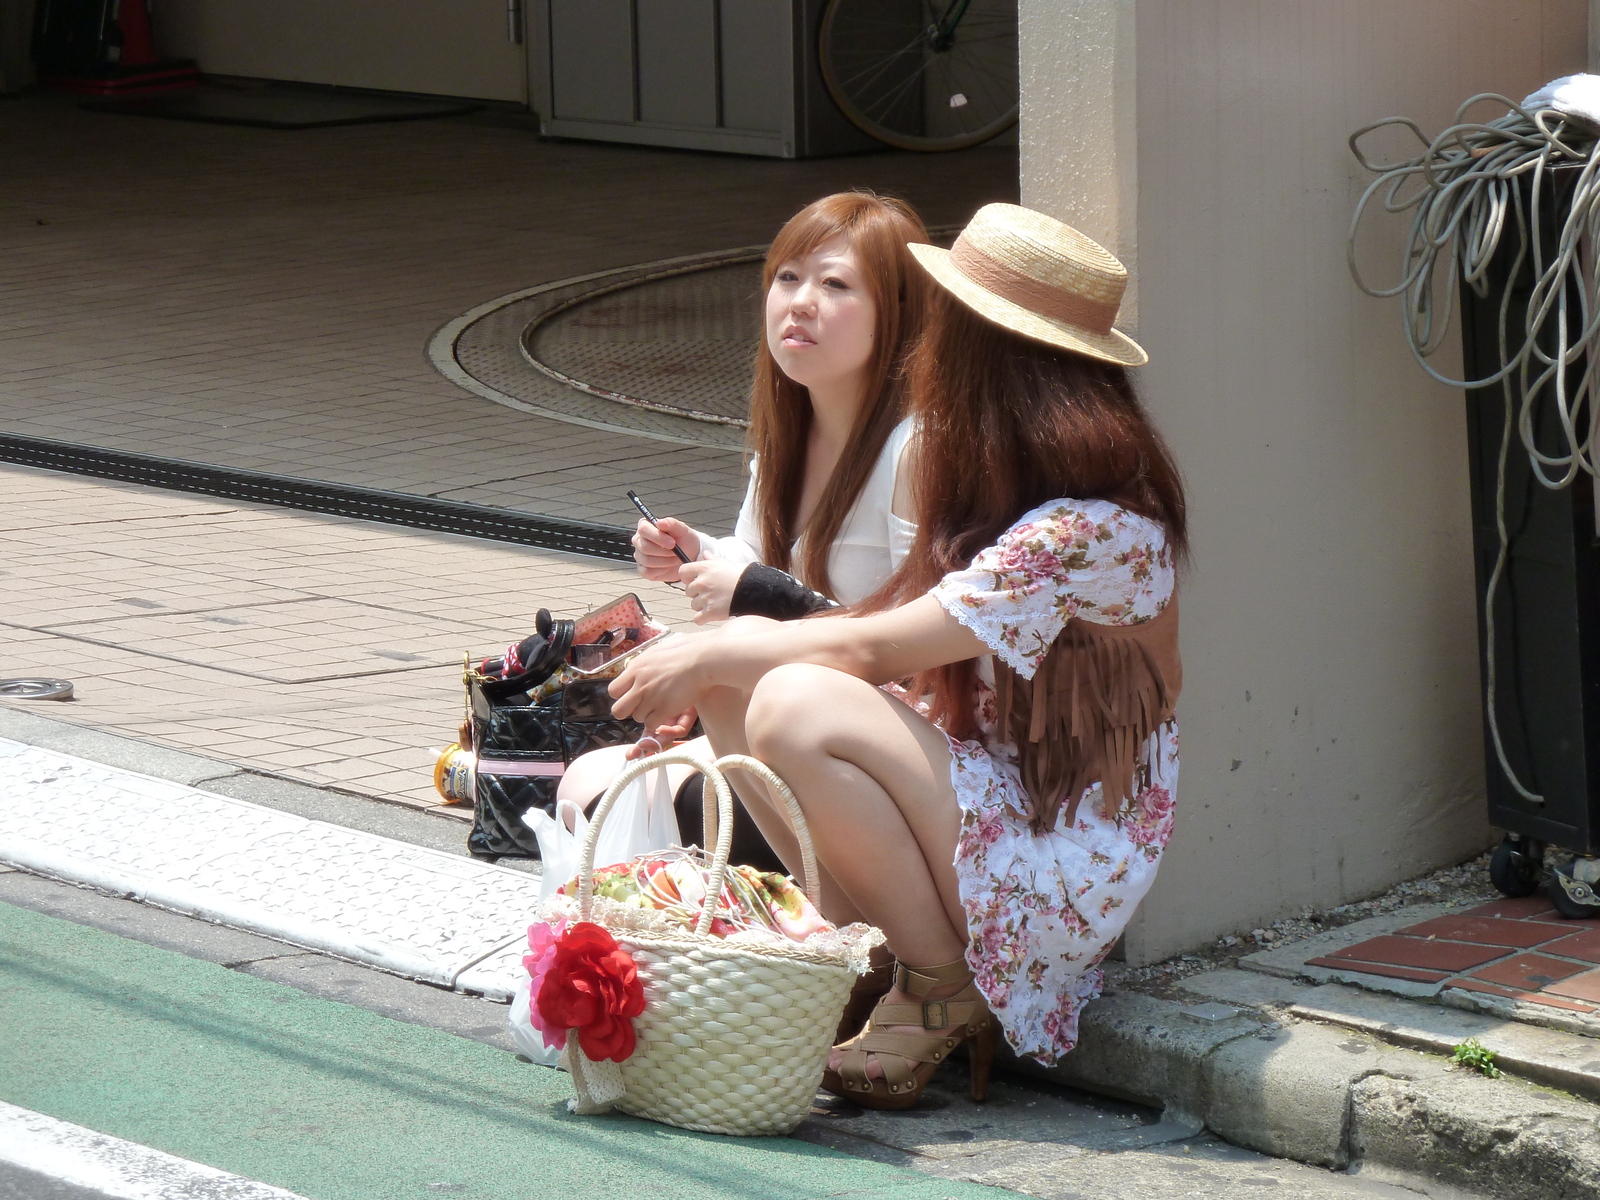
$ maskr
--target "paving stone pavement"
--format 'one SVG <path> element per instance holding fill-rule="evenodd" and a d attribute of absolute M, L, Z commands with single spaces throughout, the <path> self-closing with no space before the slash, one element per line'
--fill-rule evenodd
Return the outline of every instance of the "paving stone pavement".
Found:
<path fill-rule="evenodd" d="M 962 223 L 982 202 L 1017 198 L 1016 149 L 990 146 L 940 157 L 890 152 L 797 163 L 538 139 L 528 118 L 497 110 L 455 119 L 289 132 L 89 114 L 64 97 L 33 95 L 0 103 L 0 430 L 135 452 L 508 507 L 609 524 L 630 524 L 621 492 L 632 485 L 663 515 L 728 524 L 742 494 L 740 454 L 607 433 L 511 410 L 456 388 L 428 365 L 423 349 L 434 330 L 477 305 L 531 285 L 634 263 L 766 242 L 799 206 L 827 192 L 864 185 L 909 197 L 932 223 Z"/>
<path fill-rule="evenodd" d="M 64 704 L 7 700 L 0 703 L 311 783 L 417 806 L 437 806 L 430 749 L 450 743 L 462 714 L 462 653 L 491 654 L 529 631 L 540 606 L 573 616 L 626 592 L 637 591 L 653 615 L 674 624 L 689 618 L 680 592 L 638 579 L 629 565 L 525 547 L 182 494 L 0 464 L 0 677 L 59 676 L 74 680 L 77 698 Z"/>

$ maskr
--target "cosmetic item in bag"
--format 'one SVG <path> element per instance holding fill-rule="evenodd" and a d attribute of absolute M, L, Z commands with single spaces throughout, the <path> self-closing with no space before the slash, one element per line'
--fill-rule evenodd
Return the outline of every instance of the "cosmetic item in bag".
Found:
<path fill-rule="evenodd" d="M 636 595 L 630 594 L 575 621 L 553 621 L 542 611 L 539 618 L 540 635 L 552 650 L 522 651 L 533 638 L 509 649 L 501 660 L 487 660 L 466 675 L 474 769 L 474 823 L 468 839 L 468 851 L 478 858 L 539 857 L 537 839 L 522 818 L 533 807 L 554 814 L 556 792 L 567 763 L 589 750 L 634 743 L 643 733 L 642 725 L 613 717 L 608 686 L 633 655 L 669 631 L 650 619 Z M 551 657 L 558 648 L 562 657 L 552 665 Z"/>

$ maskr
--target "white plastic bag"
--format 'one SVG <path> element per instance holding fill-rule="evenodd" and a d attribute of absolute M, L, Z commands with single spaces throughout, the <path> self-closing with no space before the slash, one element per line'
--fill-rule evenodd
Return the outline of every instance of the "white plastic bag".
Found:
<path fill-rule="evenodd" d="M 594 860 L 596 867 L 616 865 L 681 843 L 673 802 L 673 791 L 665 768 L 656 768 L 633 780 L 618 797 L 599 835 Z M 558 807 L 556 819 L 536 808 L 524 814 L 523 820 L 534 832 L 540 848 L 541 874 L 540 899 L 547 898 L 577 873 L 580 853 L 589 824 L 577 805 L 565 800 Z"/>
<path fill-rule="evenodd" d="M 658 768 L 647 772 L 627 785 L 608 816 L 598 839 L 594 862 L 597 867 L 623 863 L 679 843 L 680 835 L 674 810 L 672 789 L 665 768 Z M 573 873 L 578 869 L 574 862 Z"/>
<path fill-rule="evenodd" d="M 540 849 L 541 869 L 539 898 L 543 900 L 554 894 L 564 883 L 576 874 L 581 847 L 589 824 L 580 809 L 571 800 L 558 803 L 556 819 L 538 808 L 531 808 L 523 816 L 523 822 L 534 831 Z"/>
<path fill-rule="evenodd" d="M 518 1050 L 536 1064 L 552 1067 L 561 1067 L 560 1058 L 562 1046 L 546 1047 L 541 1032 L 531 1026 L 530 1017 L 530 980 L 525 980 L 515 989 L 508 1019 L 510 1035 Z"/>

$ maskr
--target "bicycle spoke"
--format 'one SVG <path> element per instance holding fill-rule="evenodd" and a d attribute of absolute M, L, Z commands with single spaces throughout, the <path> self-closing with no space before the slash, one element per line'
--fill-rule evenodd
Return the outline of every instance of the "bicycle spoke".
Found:
<path fill-rule="evenodd" d="M 892 5 L 880 0 L 829 0 L 824 13 L 820 48 L 824 79 L 847 118 L 864 130 L 893 145 L 922 150 L 952 149 L 982 141 L 1015 121 L 1017 103 L 1015 0 L 908 0 Z"/>
<path fill-rule="evenodd" d="M 863 90 L 875 83 L 888 71 L 896 65 L 896 61 L 907 53 L 910 48 L 896 53 L 893 59 L 877 64 L 877 71 L 873 73 L 873 65 L 869 65 L 866 69 L 853 76 L 842 79 L 841 82 L 851 86 L 852 91 Z M 857 84 L 861 85 L 859 89 L 855 88 Z M 870 79 L 866 77 L 872 72 Z"/>
<path fill-rule="evenodd" d="M 911 87 L 919 83 L 926 70 L 925 65 L 902 83 L 880 103 L 870 110 L 865 110 L 869 116 L 876 116 L 893 110 L 907 95 Z"/>
<path fill-rule="evenodd" d="M 887 58 L 878 59 L 875 54 L 874 63 L 881 63 L 881 67 L 868 83 L 874 82 L 900 58 L 923 44 L 923 34 L 920 30 L 911 40 L 900 48 L 889 53 Z M 853 76 L 841 80 L 842 84 L 851 85 L 859 84 L 871 69 L 873 64 L 869 64 L 867 68 Z M 858 51 L 857 54 L 875 53 L 868 51 Z"/>

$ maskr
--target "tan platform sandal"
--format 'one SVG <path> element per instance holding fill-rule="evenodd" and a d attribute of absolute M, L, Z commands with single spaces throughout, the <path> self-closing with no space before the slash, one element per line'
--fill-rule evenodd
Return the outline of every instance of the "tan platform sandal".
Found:
<path fill-rule="evenodd" d="M 865 1108 L 897 1110 L 913 1107 L 938 1066 L 963 1041 L 970 1039 L 971 1098 L 976 1102 L 984 1101 L 999 1030 L 964 960 L 937 966 L 914 968 L 896 963 L 894 985 L 902 993 L 921 998 L 936 987 L 965 981 L 966 987 L 947 999 L 909 1003 L 880 1002 L 873 1010 L 865 1031 L 838 1047 L 846 1052 L 837 1070 L 825 1070 L 822 1087 Z M 881 1079 L 870 1078 L 866 1068 L 875 1057 L 884 1075 Z M 925 1033 L 895 1031 L 895 1026 L 921 1026 Z"/>
<path fill-rule="evenodd" d="M 834 1037 L 834 1044 L 844 1043 L 862 1033 L 875 1006 L 890 989 L 893 983 L 895 962 L 891 959 L 879 965 L 873 966 L 867 973 L 859 977 L 852 988 Z"/>

